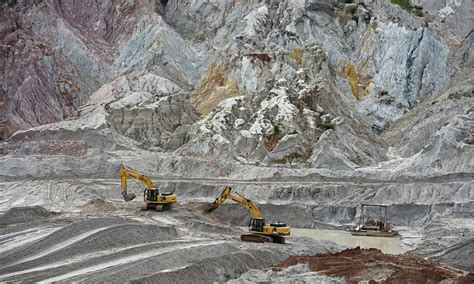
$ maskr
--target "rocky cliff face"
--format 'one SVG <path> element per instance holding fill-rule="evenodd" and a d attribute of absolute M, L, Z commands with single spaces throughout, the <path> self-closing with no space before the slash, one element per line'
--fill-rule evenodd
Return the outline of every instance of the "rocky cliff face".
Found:
<path fill-rule="evenodd" d="M 472 33 L 466 34 L 471 22 L 463 11 L 469 8 L 463 1 L 429 4 L 419 1 L 409 8 L 384 1 L 327 1 L 230 1 L 216 2 L 138 1 L 74 1 L 62 2 L 10 1 L 2 6 L 2 137 L 16 143 L 25 139 L 82 141 L 91 150 L 136 149 L 171 152 L 177 155 L 232 160 L 239 164 L 329 169 L 335 171 L 389 169 L 409 173 L 414 169 L 428 175 L 472 171 L 472 79 Z M 466 19 L 462 25 L 449 20 L 453 14 Z M 85 132 L 96 138 L 82 140 Z M 443 14 L 439 9 L 451 11 Z"/>
<path fill-rule="evenodd" d="M 16 130 L 77 117 L 79 122 L 102 112 L 104 122 L 100 127 L 135 140 L 143 148 L 174 152 L 179 155 L 221 158 L 226 157 L 242 163 L 299 165 L 309 167 L 349 170 L 372 165 L 389 159 L 388 150 L 408 159 L 410 165 L 426 164 L 441 169 L 444 158 L 421 148 L 436 141 L 436 132 L 451 122 L 446 131 L 460 127 L 460 143 L 448 142 L 451 155 L 462 157 L 472 155 L 469 130 L 470 111 L 463 101 L 472 99 L 472 85 L 470 81 L 457 85 L 457 78 L 470 72 L 472 36 L 459 36 L 464 30 L 450 24 L 443 25 L 434 18 L 417 15 L 387 1 L 305 1 L 283 2 L 273 1 L 175 2 L 86 2 L 20 2 L 3 5 L 2 32 L 4 36 L 2 137 L 7 138 Z M 413 127 L 404 127 L 410 119 L 423 130 L 407 134 Z M 472 171 L 469 162 L 461 162 L 458 171 Z M 53 131 L 54 125 L 27 131 Z M 458 114 L 469 124 L 455 122 Z M 435 6 L 429 4 L 426 10 L 432 12 Z M 71 128 L 81 124 L 70 121 Z"/>
<path fill-rule="evenodd" d="M 456 34 L 462 37 L 471 32 L 474 25 L 474 15 L 473 17 L 474 7 L 472 1 L 454 0 L 437 1 L 419 0 L 413 0 L 412 3 L 423 7 L 424 15 L 433 21 L 438 21 L 446 25 Z"/>

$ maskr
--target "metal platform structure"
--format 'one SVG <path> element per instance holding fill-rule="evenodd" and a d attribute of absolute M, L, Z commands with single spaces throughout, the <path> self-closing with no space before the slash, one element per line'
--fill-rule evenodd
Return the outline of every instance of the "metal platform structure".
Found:
<path fill-rule="evenodd" d="M 387 220 L 387 205 L 369 204 L 362 204 L 361 212 L 359 220 L 359 225 L 354 229 L 350 230 L 351 234 L 355 236 L 367 236 L 388 237 L 392 237 L 398 235 L 397 231 L 391 229 L 391 227 Z M 369 215 L 369 209 L 377 209 L 379 217 L 375 218 Z"/>

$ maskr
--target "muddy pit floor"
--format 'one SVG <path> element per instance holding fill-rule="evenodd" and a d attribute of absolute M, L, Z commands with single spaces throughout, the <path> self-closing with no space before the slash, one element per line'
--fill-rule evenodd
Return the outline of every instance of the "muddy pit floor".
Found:
<path fill-rule="evenodd" d="M 240 228 L 220 223 L 212 216 L 202 214 L 200 205 L 193 204 L 178 205 L 166 212 L 142 211 L 138 202 L 120 203 L 95 199 L 84 205 L 76 213 L 53 213 L 39 206 L 13 208 L 0 216 L 0 281 L 90 282 L 113 281 L 159 281 L 163 283 L 207 283 L 217 281 L 221 282 L 237 278 L 251 269 L 265 269 L 288 266 L 307 261 L 311 270 L 356 281 L 364 274 L 377 280 L 408 274 L 414 281 L 426 276 L 433 280 L 454 279 L 465 276 L 464 272 L 439 266 L 416 257 L 400 256 L 388 256 L 374 250 L 352 250 L 331 254 L 344 248 L 329 241 L 319 241 L 298 237 L 288 237 L 285 245 L 267 243 L 261 244 L 240 242 L 239 236 L 243 232 Z"/>

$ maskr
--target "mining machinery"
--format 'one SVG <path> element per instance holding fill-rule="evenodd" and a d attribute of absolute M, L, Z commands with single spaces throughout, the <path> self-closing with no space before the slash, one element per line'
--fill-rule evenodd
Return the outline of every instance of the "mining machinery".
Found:
<path fill-rule="evenodd" d="M 246 207 L 251 212 L 251 218 L 249 222 L 249 233 L 241 236 L 241 241 L 256 242 L 264 243 L 263 242 L 285 243 L 285 238 L 283 237 L 290 234 L 290 227 L 283 223 L 272 223 L 267 225 L 259 210 L 255 204 L 250 200 L 237 193 L 231 194 L 232 188 L 227 185 L 220 195 L 216 198 L 214 202 L 208 205 L 204 210 L 205 213 L 209 213 L 216 209 L 227 200 L 232 200 Z"/>
<path fill-rule="evenodd" d="M 171 208 L 171 205 L 176 202 L 177 199 L 175 194 L 170 192 L 160 192 L 148 176 L 142 174 L 137 171 L 130 168 L 125 167 L 124 165 L 119 165 L 119 172 L 121 177 L 121 181 L 122 195 L 126 202 L 133 200 L 136 196 L 135 194 L 127 192 L 127 177 L 131 177 L 139 181 L 140 181 L 146 185 L 144 192 L 144 205 L 143 210 L 148 210 L 153 209 L 158 211 L 162 211 Z"/>

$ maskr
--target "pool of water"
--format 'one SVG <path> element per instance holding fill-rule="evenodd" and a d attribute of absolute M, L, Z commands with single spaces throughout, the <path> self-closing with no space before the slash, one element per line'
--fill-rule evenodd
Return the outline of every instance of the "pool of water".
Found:
<path fill-rule="evenodd" d="M 398 236 L 392 237 L 378 237 L 356 236 L 352 236 L 349 232 L 337 230 L 302 229 L 298 228 L 291 228 L 291 235 L 308 237 L 317 240 L 329 240 L 341 245 L 346 246 L 351 248 L 359 246 L 362 248 L 373 248 L 380 249 L 382 252 L 390 254 L 400 254 L 410 250 L 402 246 L 402 242 Z"/>

